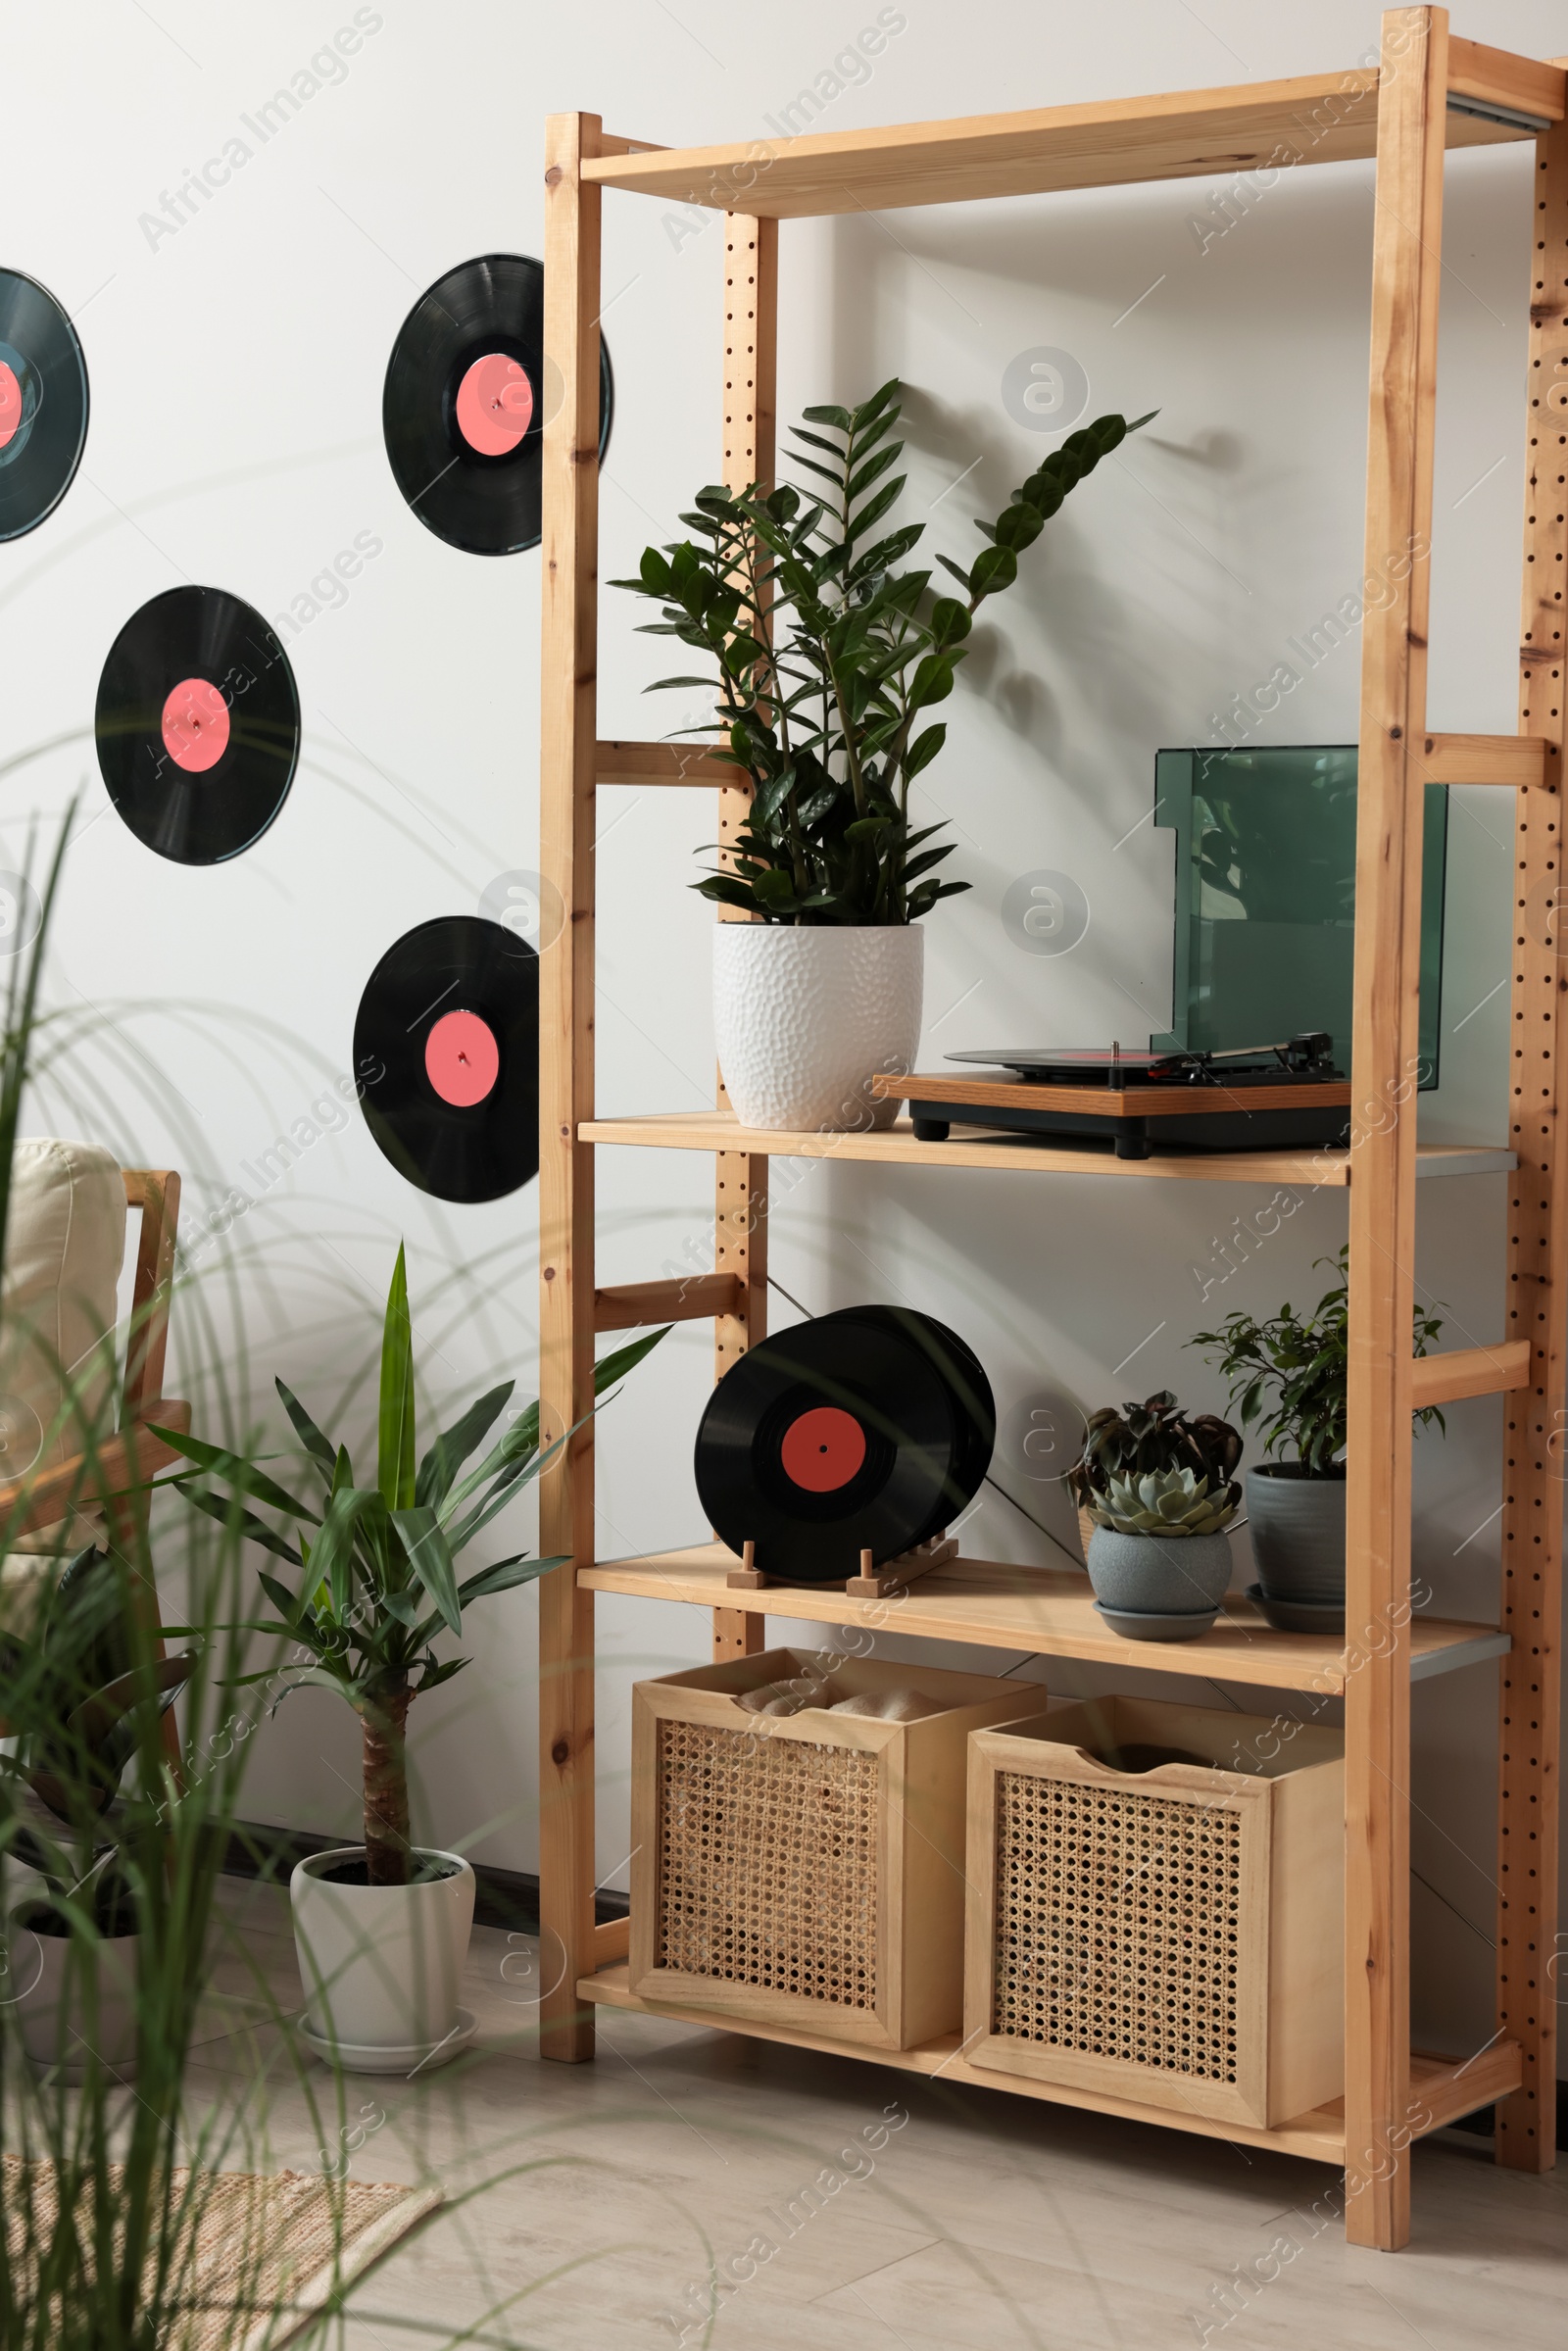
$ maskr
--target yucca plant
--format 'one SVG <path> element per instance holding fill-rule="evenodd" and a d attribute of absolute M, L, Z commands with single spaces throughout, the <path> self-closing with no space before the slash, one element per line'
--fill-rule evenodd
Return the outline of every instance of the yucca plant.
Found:
<path fill-rule="evenodd" d="M 565 1561 L 514 1553 L 458 1582 L 456 1558 L 554 1457 L 555 1446 L 541 1454 L 539 1404 L 529 1404 L 470 1471 L 460 1475 L 506 1408 L 515 1384 L 509 1380 L 484 1394 L 416 1459 L 415 1374 L 404 1249 L 400 1247 L 387 1298 L 380 1363 L 376 1483 L 359 1485 L 347 1445 L 332 1444 L 281 1378 L 275 1389 L 324 1491 L 318 1511 L 286 1490 L 255 1459 L 176 1432 L 157 1431 L 194 1469 L 168 1480 L 195 1506 L 305 1573 L 297 1592 L 264 1570 L 259 1581 L 279 1616 L 244 1628 L 297 1642 L 313 1661 L 287 1670 L 274 1701 L 305 1686 L 332 1689 L 354 1708 L 363 1725 L 364 1832 L 369 1885 L 406 1886 L 411 1852 L 406 1729 L 412 1699 L 458 1675 L 470 1659 L 437 1656 L 433 1643 L 443 1632 L 461 1636 L 465 1606 L 540 1578 Z M 596 1398 L 634 1367 L 665 1334 L 662 1328 L 606 1356 L 595 1368 Z M 314 1531 L 291 1542 L 249 1507 L 254 1503 Z M 279 1681 L 275 1669 L 237 1677 L 244 1682 Z M 227 1495 L 211 1491 L 214 1478 L 228 1486 Z"/>
<path fill-rule="evenodd" d="M 693 885 L 704 895 L 773 924 L 906 925 L 969 884 L 937 876 L 952 848 L 936 841 L 942 825 L 910 827 L 909 786 L 943 750 L 946 726 L 919 720 L 951 694 L 978 607 L 1016 582 L 1019 560 L 1075 486 L 1154 412 L 1132 422 L 1111 414 L 1069 435 L 1018 488 L 994 523 L 976 523 L 988 545 L 967 568 L 939 556 L 960 593 L 932 594 L 932 571 L 896 569 L 924 534 L 920 522 L 878 533 L 902 492 L 899 382 L 893 378 L 858 408 L 807 408 L 791 461 L 822 486 L 702 490 L 681 520 L 695 536 L 643 552 L 638 578 L 612 583 L 658 602 L 662 615 L 641 632 L 675 637 L 709 661 L 707 674 L 665 677 L 655 690 L 699 688 L 715 696 L 714 717 L 685 732 L 722 736 L 718 756 L 742 771 L 755 789 L 731 864 Z"/>
<path fill-rule="evenodd" d="M 1210 1493 L 1208 1476 L 1198 1476 L 1188 1467 L 1149 1471 L 1140 1476 L 1113 1474 L 1108 1478 L 1104 1494 L 1092 1499 L 1089 1506 L 1096 1523 L 1129 1535 L 1188 1537 L 1219 1533 L 1232 1521 L 1240 1492 L 1234 1484 Z"/>

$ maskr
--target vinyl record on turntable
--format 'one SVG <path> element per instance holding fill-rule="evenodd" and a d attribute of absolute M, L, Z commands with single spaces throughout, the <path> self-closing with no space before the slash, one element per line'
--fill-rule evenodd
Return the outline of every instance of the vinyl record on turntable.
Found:
<path fill-rule="evenodd" d="M 220 589 L 188 586 L 169 590 L 142 607 L 120 631 L 101 672 L 94 724 L 99 765 L 112 801 L 125 824 L 147 848 L 175 862 L 202 865 L 220 863 L 251 847 L 275 819 L 290 790 L 300 750 L 300 710 L 294 676 L 280 642 L 260 613 L 242 600 Z"/>
<path fill-rule="evenodd" d="M 699 1429 L 694 1459 L 699 1496 L 716 1534 L 738 1554 L 752 1541 L 758 1569 L 784 1582 L 827 1585 L 858 1574 L 863 1549 L 881 1566 L 958 1517 L 977 1490 L 990 1460 L 996 1420 L 988 1382 L 969 1349 L 939 1322 L 911 1311 L 872 1306 L 829 1314 L 761 1341 L 739 1358 L 712 1393 Z"/>
<path fill-rule="evenodd" d="M 23 273 L 0 269 L 0 540 L 14 539 L 33 530 L 54 511 L 74 478 L 84 445 L 88 413 L 88 382 L 82 349 L 67 314 L 44 288 Z"/>
<path fill-rule="evenodd" d="M 538 957 L 512 929 L 475 915 L 433 918 L 407 933 L 380 958 L 363 994 L 355 1026 L 354 1060 L 364 1085 L 362 1105 L 373 1139 L 389 1161 L 416 1188 L 449 1201 L 477 1202 L 501 1198 L 527 1183 L 538 1172 Z"/>
<path fill-rule="evenodd" d="M 542 436 L 547 412 L 560 396 L 560 377 L 546 367 L 543 348 L 543 268 L 526 255 L 495 254 L 471 260 L 446 272 L 412 309 L 394 343 L 383 391 L 383 433 L 394 477 L 411 510 L 437 536 L 466 552 L 501 556 L 538 545 L 541 533 Z M 612 410 L 612 382 L 608 352 L 601 337 L 600 458 L 608 445 Z"/>

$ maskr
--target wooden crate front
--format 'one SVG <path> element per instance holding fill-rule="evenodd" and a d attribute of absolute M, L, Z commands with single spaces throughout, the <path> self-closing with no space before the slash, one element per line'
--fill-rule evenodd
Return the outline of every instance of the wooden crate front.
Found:
<path fill-rule="evenodd" d="M 829 1661 L 833 1681 L 844 1693 L 912 1688 L 946 1702 L 948 1711 L 906 1725 L 813 1709 L 783 1718 L 748 1714 L 735 1703 L 740 1693 L 814 1667 L 810 1653 L 781 1648 L 640 1685 L 634 1690 L 630 1986 L 638 1996 L 819 2032 L 898 2049 L 957 2029 L 962 2001 L 965 1773 L 969 1733 L 1017 1711 L 1017 1688 L 992 1678 L 857 1660 Z"/>
<path fill-rule="evenodd" d="M 1343 2091 L 1343 1740 L 1337 1732 L 1300 1726 L 1287 1739 L 1269 1719 L 1111 1697 L 978 1734 L 971 1740 L 964 2033 L 970 2063 L 1222 2119 L 1275 2126 L 1325 2103 Z M 1098 1762 L 1093 1749 L 1135 1742 L 1179 1747 L 1205 1759 L 1126 1775 Z"/>

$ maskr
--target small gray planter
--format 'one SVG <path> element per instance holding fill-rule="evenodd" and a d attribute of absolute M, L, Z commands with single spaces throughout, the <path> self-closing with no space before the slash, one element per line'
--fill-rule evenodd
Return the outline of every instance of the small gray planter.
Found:
<path fill-rule="evenodd" d="M 1124 1534 L 1097 1525 L 1089 1545 L 1086 1565 L 1097 1598 L 1110 1611 L 1153 1615 L 1170 1615 L 1216 1610 L 1229 1586 L 1232 1562 L 1228 1540 L 1224 1533 L 1170 1538 Z"/>
<path fill-rule="evenodd" d="M 1346 1480 L 1293 1475 L 1294 1465 L 1275 1464 L 1247 1470 L 1245 1484 L 1250 1535 L 1261 1588 L 1270 1597 L 1291 1601 L 1344 1602 L 1346 1590 Z"/>

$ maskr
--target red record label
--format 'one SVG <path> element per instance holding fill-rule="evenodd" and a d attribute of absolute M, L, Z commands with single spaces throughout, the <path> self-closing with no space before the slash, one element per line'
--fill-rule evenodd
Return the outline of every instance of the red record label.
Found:
<path fill-rule="evenodd" d="M 499 1076 L 500 1058 L 495 1035 L 485 1021 L 470 1010 L 455 1009 L 434 1022 L 426 1040 L 424 1053 L 425 1070 L 433 1089 L 444 1102 L 457 1107 L 470 1107 L 484 1101 L 491 1093 Z"/>
<path fill-rule="evenodd" d="M 186 772 L 202 773 L 216 765 L 227 748 L 230 732 L 230 710 L 220 692 L 210 681 L 194 675 L 177 683 L 167 696 L 162 714 L 162 734 L 165 748 L 177 766 Z"/>
<path fill-rule="evenodd" d="M 528 433 L 534 406 L 533 389 L 520 363 L 503 353 L 490 353 L 473 362 L 465 372 L 456 397 L 456 421 L 466 441 L 480 455 L 495 457 L 510 455 Z"/>
<path fill-rule="evenodd" d="M 22 421 L 23 403 L 21 386 L 15 372 L 8 363 L 0 362 L 0 448 L 7 446 L 14 437 Z"/>
<path fill-rule="evenodd" d="M 821 1406 L 801 1414 L 784 1433 L 779 1457 L 786 1475 L 798 1488 L 816 1494 L 834 1492 L 848 1484 L 861 1468 L 866 1456 L 865 1433 L 858 1421 L 849 1412 L 834 1406 Z"/>

